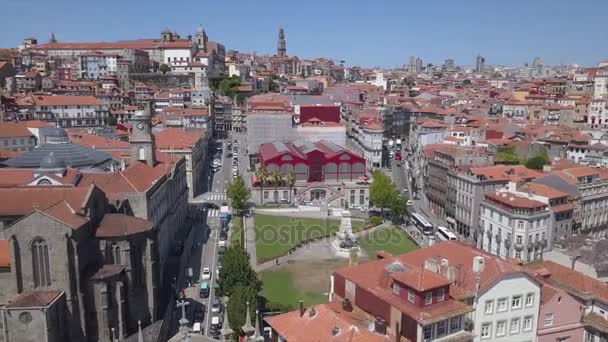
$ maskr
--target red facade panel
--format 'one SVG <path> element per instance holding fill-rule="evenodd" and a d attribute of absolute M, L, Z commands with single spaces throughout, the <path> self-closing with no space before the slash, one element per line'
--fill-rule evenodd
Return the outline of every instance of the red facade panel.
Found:
<path fill-rule="evenodd" d="M 383 318 L 386 322 L 390 322 L 390 305 L 381 300 L 367 291 L 356 285 L 355 306 L 356 306 L 371 315 L 376 316 Z"/>
<path fill-rule="evenodd" d="M 336 106 L 300 106 L 300 123 L 304 123 L 309 121 L 314 118 L 318 119 L 325 122 L 329 122 L 340 123 L 340 107 Z"/>
<path fill-rule="evenodd" d="M 334 277 L 334 293 L 340 297 L 345 299 L 345 280 L 342 276 L 335 274 Z"/>
<path fill-rule="evenodd" d="M 405 337 L 410 341 L 415 342 L 417 342 L 417 337 L 418 323 L 413 319 L 405 315 L 402 315 L 401 324 L 401 335 Z"/>

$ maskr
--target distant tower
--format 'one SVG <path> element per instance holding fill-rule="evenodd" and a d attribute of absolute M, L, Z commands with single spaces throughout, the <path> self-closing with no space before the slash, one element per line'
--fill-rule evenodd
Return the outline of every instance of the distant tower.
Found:
<path fill-rule="evenodd" d="M 415 73 L 416 65 L 416 57 L 414 56 L 410 56 L 409 58 L 408 67 L 408 71 L 413 73 L 414 71 Z"/>
<path fill-rule="evenodd" d="M 485 58 L 480 55 L 478 55 L 476 59 L 476 65 L 475 72 L 478 73 L 483 73 L 483 72 L 485 68 Z"/>
<path fill-rule="evenodd" d="M 280 28 L 279 31 L 277 47 L 277 53 L 278 57 L 284 57 L 287 55 L 286 50 L 286 45 L 285 36 L 283 28 Z"/>
<path fill-rule="evenodd" d="M 57 40 L 53 32 L 49 41 L 49 43 L 57 43 Z"/>
<path fill-rule="evenodd" d="M 202 26 L 203 25 L 199 25 L 196 32 L 195 41 L 199 51 L 207 52 L 207 48 L 208 38 L 205 31 Z"/>
<path fill-rule="evenodd" d="M 155 145 L 153 136 L 151 130 L 151 118 L 149 112 L 146 110 L 137 110 L 131 120 L 132 126 L 132 130 L 130 138 L 131 156 L 132 161 L 142 161 L 150 166 L 154 166 L 156 164 L 155 153 Z"/>
<path fill-rule="evenodd" d="M 532 63 L 532 67 L 542 67 L 544 63 L 543 62 L 540 57 L 535 57 Z"/>
<path fill-rule="evenodd" d="M 173 32 L 168 28 L 167 28 L 161 32 L 161 36 L 162 40 L 166 42 L 171 41 L 173 41 Z"/>

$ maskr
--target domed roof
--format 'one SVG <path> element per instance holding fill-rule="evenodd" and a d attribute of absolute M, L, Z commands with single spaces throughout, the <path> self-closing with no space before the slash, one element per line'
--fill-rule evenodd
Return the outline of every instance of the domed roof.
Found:
<path fill-rule="evenodd" d="M 405 272 L 407 269 L 401 262 L 397 261 L 393 261 L 385 267 L 385 270 L 391 273 L 400 272 Z"/>
<path fill-rule="evenodd" d="M 43 157 L 40 162 L 40 169 L 63 169 L 67 167 L 67 165 L 65 161 L 61 158 L 55 155 L 54 152 L 50 152 L 47 156 Z"/>

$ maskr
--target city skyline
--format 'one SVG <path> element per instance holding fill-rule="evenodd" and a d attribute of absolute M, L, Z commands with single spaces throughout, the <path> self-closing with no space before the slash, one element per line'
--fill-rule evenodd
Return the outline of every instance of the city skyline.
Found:
<path fill-rule="evenodd" d="M 60 42 L 107 41 L 159 37 L 160 31 L 168 27 L 184 35 L 193 34 L 199 24 L 203 25 L 209 36 L 222 43 L 230 50 L 268 54 L 276 54 L 276 39 L 279 27 L 284 27 L 287 44 L 287 54 L 305 58 L 326 57 L 346 61 L 347 65 L 393 67 L 407 64 L 409 56 L 419 57 L 426 63 L 441 65 L 445 59 L 454 59 L 457 65 L 474 66 L 477 54 L 484 56 L 487 64 L 521 66 L 539 56 L 547 65 L 574 64 L 593 66 L 607 58 L 608 51 L 594 48 L 592 42 L 606 41 L 607 36 L 602 27 L 602 15 L 608 8 L 608 4 L 597 1 L 583 1 L 597 10 L 585 11 L 585 16 L 571 16 L 575 7 L 565 1 L 542 1 L 531 3 L 520 1 L 498 5 L 473 0 L 465 6 L 437 1 L 414 4 L 402 4 L 392 0 L 380 8 L 375 4 L 362 3 L 355 6 L 342 0 L 328 4 L 315 0 L 307 3 L 307 7 L 286 5 L 274 0 L 262 3 L 233 2 L 229 4 L 187 1 L 180 3 L 180 8 L 192 8 L 192 11 L 159 11 L 160 6 L 126 4 L 113 0 L 102 3 L 81 3 L 70 0 L 55 1 L 52 6 L 36 0 L 24 1 L 10 1 L 3 6 L 10 13 L 31 12 L 27 21 L 17 16 L 9 16 L 0 24 L 0 28 L 4 33 L 0 38 L 0 47 L 13 47 L 19 45 L 24 37 L 34 36 L 44 43 L 54 34 Z M 95 18 L 85 15 L 69 15 L 77 12 L 95 14 Z M 49 16 L 57 21 L 48 21 Z M 30 11 L 36 5 L 37 11 Z"/>

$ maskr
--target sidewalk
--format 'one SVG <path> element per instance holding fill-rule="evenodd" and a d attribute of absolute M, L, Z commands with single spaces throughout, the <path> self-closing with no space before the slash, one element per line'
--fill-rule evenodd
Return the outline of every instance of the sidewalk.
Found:
<path fill-rule="evenodd" d="M 250 217 L 243 217 L 244 221 L 245 243 L 245 250 L 249 253 L 250 257 L 250 262 L 253 269 L 255 269 L 257 265 L 257 257 L 255 243 L 255 235 L 254 214 Z"/>

